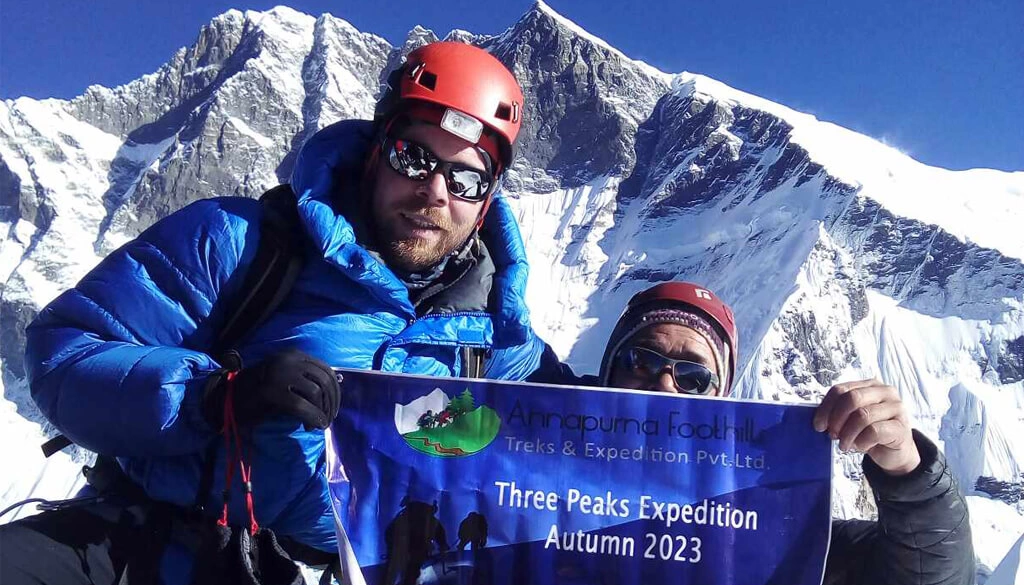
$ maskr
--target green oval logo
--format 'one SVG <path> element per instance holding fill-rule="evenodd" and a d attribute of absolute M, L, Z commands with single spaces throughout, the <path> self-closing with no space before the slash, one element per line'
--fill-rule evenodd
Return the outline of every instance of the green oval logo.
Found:
<path fill-rule="evenodd" d="M 476 406 L 472 395 L 468 388 L 452 400 L 439 387 L 427 395 L 417 399 L 406 405 L 396 404 L 395 411 L 396 428 L 408 445 L 420 452 L 437 457 L 463 457 L 479 452 L 490 444 L 496 437 L 502 421 L 494 410 L 486 406 Z"/>

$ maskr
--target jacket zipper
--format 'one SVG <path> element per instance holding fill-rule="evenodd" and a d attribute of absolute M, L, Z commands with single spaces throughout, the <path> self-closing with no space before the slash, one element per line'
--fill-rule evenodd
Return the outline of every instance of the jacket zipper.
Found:
<path fill-rule="evenodd" d="M 455 311 L 457 312 L 428 314 L 417 318 L 410 318 L 406 320 L 407 324 L 405 329 L 409 329 L 415 322 L 431 318 L 473 316 L 479 316 L 488 317 L 489 313 L 481 311 Z M 397 335 L 387 342 L 381 345 L 373 359 L 373 370 L 382 371 L 383 361 L 384 356 L 389 348 L 394 347 L 400 347 L 407 343 L 403 341 L 394 344 L 394 340 Z M 455 347 L 462 347 L 464 344 L 455 343 Z"/>

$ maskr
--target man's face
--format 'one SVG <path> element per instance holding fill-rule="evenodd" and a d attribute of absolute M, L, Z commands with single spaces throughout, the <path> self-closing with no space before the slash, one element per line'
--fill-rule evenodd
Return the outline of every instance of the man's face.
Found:
<path fill-rule="evenodd" d="M 721 379 L 722 375 L 718 370 L 714 351 L 707 339 L 692 329 L 683 325 L 674 323 L 657 323 L 644 328 L 637 332 L 623 344 L 621 348 L 639 347 L 654 351 L 670 359 L 690 361 L 704 366 Z M 650 376 L 643 376 L 636 372 L 616 364 L 612 368 L 609 385 L 615 387 L 642 390 L 679 393 L 680 391 L 674 382 L 671 367 L 666 367 Z M 709 395 L 719 395 L 722 389 L 715 387 Z"/>
<path fill-rule="evenodd" d="M 419 271 L 433 266 L 464 243 L 473 231 L 483 208 L 483 203 L 467 201 L 451 195 L 448 191 L 444 175 L 435 172 L 424 181 L 414 181 L 393 170 L 385 159 L 388 153 L 381 153 L 372 198 L 372 218 L 382 244 L 386 262 L 408 271 Z M 403 129 L 397 137 L 422 144 L 444 161 L 459 163 L 483 171 L 487 168 L 483 158 L 474 145 L 436 126 L 425 124 L 414 124 Z"/>

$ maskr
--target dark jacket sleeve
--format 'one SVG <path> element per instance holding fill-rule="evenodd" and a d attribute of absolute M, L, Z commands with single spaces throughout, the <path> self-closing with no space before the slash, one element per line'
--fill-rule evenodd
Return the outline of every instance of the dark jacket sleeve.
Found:
<path fill-rule="evenodd" d="M 545 343 L 543 352 L 537 369 L 526 378 L 526 382 L 579 386 L 598 386 L 597 377 L 588 375 L 577 376 L 568 365 L 560 361 L 557 355 L 550 345 Z"/>
<path fill-rule="evenodd" d="M 890 476 L 865 456 L 863 465 L 866 476 L 875 496 L 879 517 L 878 521 L 834 520 L 824 583 L 850 585 L 965 585 L 975 583 L 975 566 L 967 506 L 947 466 L 944 458 L 935 445 L 915 430 L 913 434 L 922 458 L 920 466 L 908 475 L 898 477 Z"/>

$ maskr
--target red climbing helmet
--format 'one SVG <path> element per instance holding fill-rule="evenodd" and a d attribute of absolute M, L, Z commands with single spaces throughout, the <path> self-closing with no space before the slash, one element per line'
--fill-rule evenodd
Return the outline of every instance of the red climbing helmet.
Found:
<path fill-rule="evenodd" d="M 503 64 L 489 53 L 472 45 L 456 42 L 435 42 L 416 49 L 409 54 L 405 63 L 389 76 L 387 90 L 375 107 L 375 120 L 390 123 L 397 114 L 407 112 L 411 106 L 426 104 L 437 106 L 439 125 L 448 131 L 484 149 L 496 163 L 495 176 L 499 175 L 510 166 L 513 158 L 513 146 L 522 122 L 523 93 L 514 76 Z"/>
<path fill-rule="evenodd" d="M 738 347 L 738 333 L 733 312 L 730 307 L 709 290 L 694 284 L 682 281 L 661 283 L 636 294 L 631 298 L 619 319 L 606 350 L 602 365 L 602 374 L 605 384 L 610 373 L 610 360 L 618 337 L 624 337 L 619 342 L 624 341 L 625 330 L 635 326 L 648 311 L 674 306 L 704 316 L 718 331 L 720 337 L 728 346 L 728 379 L 722 395 L 729 395 L 735 382 L 736 358 Z"/>
<path fill-rule="evenodd" d="M 682 303 L 703 312 L 720 328 L 730 346 L 730 350 L 735 354 L 738 347 L 738 333 L 733 312 L 730 307 L 709 290 L 688 282 L 677 281 L 661 283 L 634 295 L 627 305 L 625 312 L 629 313 L 646 304 L 658 301 L 665 301 Z"/>

